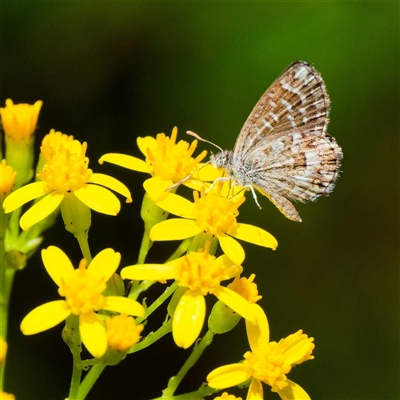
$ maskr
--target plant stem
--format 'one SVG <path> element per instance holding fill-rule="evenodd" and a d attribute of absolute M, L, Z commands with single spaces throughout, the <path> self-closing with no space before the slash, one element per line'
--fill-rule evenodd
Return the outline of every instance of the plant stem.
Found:
<path fill-rule="evenodd" d="M 9 304 L 13 281 L 15 273 L 15 270 L 11 268 L 6 268 L 6 262 L 3 256 L 1 262 L 2 265 L 0 266 L 2 273 L 0 285 L 0 335 L 5 341 L 7 338 L 8 324 Z M 4 390 L 4 377 L 6 364 L 4 360 L 0 367 L 0 391 Z"/>
<path fill-rule="evenodd" d="M 191 354 L 181 368 L 177 375 L 173 377 L 169 380 L 167 388 L 163 392 L 163 397 L 169 398 L 173 396 L 175 392 L 182 380 L 189 370 L 197 361 L 200 357 L 204 351 L 212 342 L 214 334 L 211 330 L 208 330 L 204 337 L 196 344 Z"/>
<path fill-rule="evenodd" d="M 176 280 L 171 286 L 167 288 L 165 292 L 157 299 L 151 304 L 151 306 L 146 309 L 146 313 L 145 317 L 140 317 L 136 318 L 136 324 L 138 324 L 149 317 L 158 307 L 162 305 L 164 301 L 165 301 L 174 293 L 178 286 L 178 282 Z"/>
<path fill-rule="evenodd" d="M 80 400 L 84 400 L 89 392 L 92 388 L 99 377 L 104 370 L 106 366 L 105 364 L 95 364 L 90 370 L 87 374 L 79 387 L 78 396 L 77 398 Z"/>

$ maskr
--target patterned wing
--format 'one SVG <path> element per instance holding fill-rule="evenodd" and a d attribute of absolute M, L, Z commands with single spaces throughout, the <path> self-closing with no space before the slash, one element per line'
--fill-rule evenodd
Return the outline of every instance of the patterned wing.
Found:
<path fill-rule="evenodd" d="M 290 200 L 304 202 L 316 200 L 320 195 L 327 195 L 332 191 L 339 172 L 340 162 L 343 157 L 342 151 L 334 138 L 320 130 L 318 126 L 310 128 L 294 129 L 290 131 L 270 135 L 264 145 L 259 147 L 258 152 L 253 157 L 249 168 L 251 184 L 274 203 L 283 214 L 290 219 L 297 221 L 302 221 Z"/>
<path fill-rule="evenodd" d="M 253 153 L 260 143 L 268 139 L 269 135 L 293 130 L 295 128 L 316 127 L 318 131 L 325 133 L 327 128 L 330 105 L 329 98 L 322 78 L 312 65 L 302 61 L 296 61 L 287 68 L 265 92 L 252 111 L 240 132 L 233 151 L 233 162 L 237 164 L 247 158 L 249 152 Z"/>

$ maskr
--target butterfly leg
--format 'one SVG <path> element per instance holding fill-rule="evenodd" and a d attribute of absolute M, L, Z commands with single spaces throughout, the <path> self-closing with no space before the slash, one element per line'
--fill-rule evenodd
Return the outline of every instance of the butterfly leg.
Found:
<path fill-rule="evenodd" d="M 222 177 L 215 179 L 213 183 L 211 185 L 206 191 L 207 194 L 215 185 L 217 183 L 221 181 L 223 182 L 225 181 L 229 181 L 232 179 L 228 177 Z"/>

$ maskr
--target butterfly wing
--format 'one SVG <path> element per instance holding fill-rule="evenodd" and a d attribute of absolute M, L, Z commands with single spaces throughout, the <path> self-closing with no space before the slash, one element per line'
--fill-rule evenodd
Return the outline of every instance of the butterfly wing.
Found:
<path fill-rule="evenodd" d="M 248 153 L 256 152 L 258 147 L 269 135 L 289 131 L 294 128 L 317 127 L 320 132 L 326 132 L 330 107 L 330 101 L 321 75 L 308 63 L 301 61 L 296 61 L 289 66 L 275 81 L 262 96 L 248 117 L 237 139 L 233 152 L 233 163 L 240 163 L 248 157 Z"/>
<path fill-rule="evenodd" d="M 289 200 L 293 200 L 301 202 L 313 201 L 322 195 L 327 195 L 332 191 L 339 172 L 340 162 L 343 156 L 342 151 L 335 139 L 321 131 L 319 126 L 304 128 L 300 130 L 296 128 L 289 131 L 270 135 L 252 156 L 250 177 L 251 185 L 272 201 L 287 218 L 297 221 L 301 220 L 295 208 Z"/>
<path fill-rule="evenodd" d="M 232 164 L 235 173 L 242 185 L 254 187 L 273 202 L 286 217 L 295 221 L 302 221 L 291 200 L 303 202 L 314 200 L 320 196 L 329 194 L 333 189 L 343 155 L 341 149 L 333 138 L 326 133 L 330 108 L 330 101 L 322 78 L 312 65 L 302 61 L 297 61 L 289 66 L 276 80 L 263 95 L 250 114 L 239 135 L 233 151 Z"/>

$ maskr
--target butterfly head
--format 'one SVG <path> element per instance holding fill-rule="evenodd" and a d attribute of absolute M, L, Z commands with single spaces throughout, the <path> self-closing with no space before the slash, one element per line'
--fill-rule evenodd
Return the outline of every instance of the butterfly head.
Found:
<path fill-rule="evenodd" d="M 210 163 L 216 168 L 220 168 L 229 169 L 230 164 L 231 162 L 231 158 L 232 152 L 230 151 L 225 150 L 215 154 L 211 154 L 210 157 Z"/>

